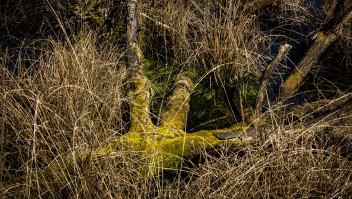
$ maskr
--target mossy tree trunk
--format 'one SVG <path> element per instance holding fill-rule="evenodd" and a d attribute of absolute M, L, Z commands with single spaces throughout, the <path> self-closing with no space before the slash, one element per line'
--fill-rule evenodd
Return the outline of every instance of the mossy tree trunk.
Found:
<path fill-rule="evenodd" d="M 283 83 L 280 88 L 280 99 L 283 99 L 292 96 L 299 88 L 302 84 L 304 79 L 314 65 L 318 60 L 322 54 L 332 42 L 333 42 L 342 34 L 344 30 L 344 26 L 349 22 L 352 17 L 352 8 L 350 8 L 345 14 L 335 27 L 323 31 L 318 34 L 314 40 L 313 43 L 305 54 L 303 58 L 299 63 L 293 70 L 288 77 Z"/>
<path fill-rule="evenodd" d="M 126 63 L 128 76 L 132 84 L 131 89 L 132 94 L 131 111 L 131 118 L 129 131 L 114 142 L 97 151 L 105 153 L 114 150 L 119 150 L 121 146 L 119 143 L 123 143 L 123 148 L 132 148 L 145 152 L 144 155 L 157 154 L 157 158 L 153 158 L 161 163 L 168 168 L 176 168 L 181 162 L 181 158 L 186 154 L 191 154 L 190 149 L 201 147 L 213 147 L 224 144 L 237 145 L 235 146 L 256 143 L 265 134 L 269 134 L 275 130 L 275 128 L 267 125 L 260 125 L 260 120 L 256 121 L 256 128 L 243 127 L 240 123 L 228 129 L 212 130 L 203 130 L 189 134 L 185 132 L 190 103 L 189 105 L 190 91 L 193 87 L 192 78 L 192 73 L 187 71 L 183 72 L 176 80 L 172 89 L 171 94 L 166 103 L 166 111 L 161 117 L 161 122 L 160 126 L 156 126 L 151 120 L 150 115 L 150 103 L 153 96 L 152 84 L 144 74 L 142 70 L 143 66 L 140 61 L 141 52 L 138 47 L 137 35 L 138 29 L 138 24 L 136 16 L 136 6 L 137 0 L 130 0 L 127 5 L 127 34 Z M 306 54 L 300 65 L 305 72 L 304 74 L 298 73 L 303 77 L 307 74 L 312 65 L 331 42 L 337 38 L 342 33 L 344 24 L 348 22 L 352 15 L 352 11 L 349 11 L 343 18 L 334 30 L 322 33 L 318 37 Z M 263 73 L 260 89 L 255 104 L 256 112 L 259 114 L 264 95 L 264 92 L 273 69 L 280 63 L 292 46 L 285 45 L 280 48 L 278 53 L 272 62 Z M 281 89 L 282 93 L 287 93 L 285 85 L 289 82 L 290 77 L 284 83 Z M 291 76 L 296 74 L 297 72 L 293 70 Z M 277 1 L 271 1 L 272 4 Z"/>
<path fill-rule="evenodd" d="M 193 87 L 192 80 L 192 73 L 188 72 L 182 73 L 176 80 L 170 96 L 167 101 L 167 105 L 165 113 L 161 116 L 161 126 L 155 126 L 150 119 L 150 111 L 149 104 L 151 100 L 153 91 L 150 82 L 142 71 L 142 65 L 139 60 L 140 56 L 137 40 L 137 22 L 135 12 L 136 0 L 128 2 L 128 16 L 127 39 L 128 45 L 126 53 L 127 59 L 127 69 L 130 79 L 133 83 L 133 95 L 130 127 L 129 132 L 121 137 L 129 147 L 138 146 L 138 150 L 145 150 L 146 154 L 154 153 L 156 149 L 161 149 L 159 159 L 170 167 L 175 167 L 180 163 L 180 159 L 167 160 L 171 157 L 181 157 L 192 148 L 206 145 L 207 147 L 219 145 L 228 142 L 235 145 L 239 145 L 255 143 L 262 137 L 276 129 L 266 125 L 260 125 L 260 120 L 256 120 L 256 128 L 250 128 L 241 126 L 241 124 L 235 125 L 232 128 L 219 130 L 204 130 L 189 134 L 185 133 L 185 128 L 190 104 L 189 101 L 190 91 Z M 330 31 L 328 36 L 324 37 L 320 35 L 306 54 L 301 65 L 308 69 L 304 76 L 306 75 L 313 63 L 317 60 L 320 55 L 333 40 L 340 35 L 344 25 L 350 19 L 351 11 L 349 11 L 336 28 L 339 34 Z M 261 79 L 261 84 L 255 104 L 255 114 L 259 115 L 265 91 L 270 77 L 273 70 L 283 59 L 292 46 L 289 45 L 280 46 L 278 53 L 271 63 L 264 72 Z M 116 149 L 116 145 L 109 145 L 99 151 L 106 152 Z M 281 88 L 285 88 L 287 80 Z"/>
<path fill-rule="evenodd" d="M 140 61 L 141 52 L 138 47 L 137 35 L 138 29 L 138 25 L 136 15 L 136 6 L 137 0 L 130 0 L 127 4 L 127 31 L 126 40 L 127 44 L 126 51 L 126 63 L 128 76 L 131 82 L 131 91 L 132 95 L 131 110 L 131 118 L 129 131 L 112 142 L 103 148 L 90 153 L 77 155 L 77 159 L 80 159 L 83 165 L 91 162 L 92 153 L 107 154 L 112 151 L 130 149 L 134 149 L 142 153 L 146 158 L 142 161 L 150 161 L 154 164 L 162 165 L 163 168 L 177 168 L 185 155 L 193 155 L 191 149 L 200 148 L 215 148 L 220 145 L 234 148 L 250 144 L 257 143 L 260 137 L 272 135 L 276 132 L 276 127 L 263 124 L 259 125 L 260 121 L 257 121 L 258 124 L 256 128 L 237 125 L 227 129 L 213 130 L 203 130 L 189 134 L 185 132 L 187 117 L 190 107 L 190 92 L 193 88 L 192 77 L 192 73 L 187 71 L 183 72 L 176 80 L 166 104 L 166 111 L 161 117 L 161 122 L 160 126 L 156 126 L 151 120 L 150 115 L 150 105 L 153 95 L 152 84 L 144 74 L 142 70 L 143 66 Z M 349 20 L 352 16 L 352 12 L 350 9 L 348 12 L 334 29 L 320 33 L 302 60 L 297 67 L 283 84 L 280 89 L 280 97 L 287 97 L 293 93 L 298 87 L 313 65 L 324 51 L 336 38 L 342 34 L 343 27 Z M 74 172 L 76 168 L 72 168 L 73 162 L 77 160 L 71 158 L 64 163 L 67 165 L 55 165 L 44 171 L 39 171 L 48 181 L 53 183 L 52 188 L 56 191 L 60 190 L 65 183 L 64 174 Z M 280 48 L 276 57 L 264 72 L 261 80 L 261 84 L 255 104 L 255 114 L 259 114 L 262 104 L 265 89 L 267 86 L 269 78 L 273 70 L 281 61 L 291 47 L 288 44 Z M 147 168 L 142 172 L 149 176 L 153 175 L 157 172 L 155 167 L 150 170 Z M 297 131 L 301 130 L 301 127 L 296 127 Z M 351 100 L 349 100 L 347 105 L 351 105 Z M 325 113 L 331 115 L 331 111 Z M 340 111 L 341 113 L 346 114 L 346 112 Z M 13 185 L 12 182 L 6 184 Z"/>
<path fill-rule="evenodd" d="M 192 73 L 186 71 L 179 75 L 172 89 L 171 94 L 166 103 L 166 109 L 164 113 L 161 117 L 161 125 L 157 126 L 153 124 L 150 118 L 150 103 L 153 91 L 151 83 L 143 73 L 142 68 L 143 66 L 140 61 L 140 52 L 138 47 L 137 34 L 137 23 L 135 10 L 137 1 L 133 0 L 128 2 L 127 33 L 127 38 L 126 59 L 127 71 L 129 78 L 132 83 L 132 93 L 131 118 L 129 132 L 118 139 L 125 143 L 126 148 L 138 146 L 138 150 L 146 152 L 146 155 L 154 153 L 159 150 L 158 160 L 163 162 L 164 167 L 174 168 L 181 162 L 180 158 L 192 148 L 203 145 L 210 146 L 214 146 L 224 142 L 216 137 L 214 133 L 220 131 L 202 131 L 192 134 L 186 134 L 185 129 L 187 122 L 187 117 L 189 110 L 190 91 L 193 87 L 192 78 Z M 118 144 L 110 144 L 98 152 L 107 152 L 117 149 Z M 234 141 L 233 144 L 241 144 L 237 141 Z"/>

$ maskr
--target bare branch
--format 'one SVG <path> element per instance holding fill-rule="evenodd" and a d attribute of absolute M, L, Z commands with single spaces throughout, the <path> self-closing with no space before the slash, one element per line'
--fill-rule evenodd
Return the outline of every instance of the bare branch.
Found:
<path fill-rule="evenodd" d="M 255 106 L 254 104 L 255 112 L 255 116 L 257 116 L 260 114 L 263 100 L 265 91 L 267 87 L 267 85 L 274 69 L 277 67 L 284 58 L 285 56 L 292 47 L 291 45 L 287 44 L 280 46 L 278 52 L 276 56 L 272 61 L 267 67 L 263 73 L 261 78 L 260 85 L 258 93 L 256 97 Z"/>
<path fill-rule="evenodd" d="M 127 31 L 126 38 L 127 42 L 126 57 L 128 74 L 130 79 L 132 79 L 136 77 L 142 77 L 142 67 L 140 63 L 139 49 L 137 45 L 137 31 L 138 27 L 137 20 L 135 15 L 136 11 L 136 4 L 137 0 L 130 0 L 128 4 L 127 5 Z"/>

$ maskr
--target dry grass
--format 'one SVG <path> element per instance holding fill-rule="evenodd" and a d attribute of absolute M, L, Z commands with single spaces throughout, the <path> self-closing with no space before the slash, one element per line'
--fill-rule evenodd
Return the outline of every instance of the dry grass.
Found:
<path fill-rule="evenodd" d="M 71 48 L 60 43 L 49 40 L 42 45 L 51 50 L 41 51 L 37 61 L 30 60 L 32 66 L 28 68 L 22 65 L 20 59 L 27 59 L 26 54 L 13 62 L 17 68 L 16 73 L 7 69 L 5 64 L 13 61 L 4 54 L 4 63 L 1 67 L 1 97 L 2 135 L 3 139 L 2 146 L 3 169 L 2 180 L 12 179 L 20 175 L 30 175 L 38 169 L 60 161 L 65 157 L 96 149 L 104 146 L 123 133 L 126 128 L 126 123 L 122 120 L 128 100 L 124 96 L 125 87 L 122 82 L 125 74 L 123 68 L 120 64 L 122 55 L 113 49 L 103 54 L 99 53 L 95 46 L 91 36 L 87 36 L 79 41 Z"/>
<path fill-rule="evenodd" d="M 153 49 L 159 49 L 158 55 L 164 58 L 171 59 L 175 59 L 176 65 L 181 70 L 190 69 L 203 74 L 216 68 L 215 78 L 221 78 L 227 81 L 237 82 L 251 73 L 257 74 L 265 62 L 270 59 L 267 55 L 270 45 L 270 37 L 265 31 L 261 31 L 257 19 L 257 15 L 248 15 L 248 8 L 243 6 L 243 1 L 237 1 L 181 1 L 173 0 L 171 1 L 158 1 L 142 4 L 140 7 L 140 17 L 144 23 L 148 28 L 142 38 L 143 44 Z M 163 42 L 150 42 L 150 38 L 162 38 Z M 143 41 L 149 41 L 146 45 Z"/>
<path fill-rule="evenodd" d="M 29 198 L 221 198 L 348 198 L 352 196 L 351 129 L 348 125 L 331 127 L 327 133 L 316 133 L 314 128 L 306 129 L 286 139 L 266 140 L 263 146 L 247 147 L 245 152 L 210 155 L 207 150 L 198 148 L 200 156 L 191 158 L 183 157 L 185 163 L 173 171 L 151 162 L 142 162 L 140 152 L 131 149 L 103 154 L 93 153 L 106 145 L 128 130 L 129 102 L 123 58 L 123 49 L 115 49 L 111 46 L 104 48 L 97 48 L 94 34 L 75 39 L 71 46 L 52 40 L 42 42 L 35 63 L 32 56 L 26 54 L 14 61 L 6 52 L 2 54 L 2 62 L 0 69 L 1 162 L 0 198 L 19 198 L 20 193 Z M 261 32 L 254 16 L 248 16 L 240 11 L 244 8 L 234 0 L 232 5 L 219 11 L 219 15 L 215 15 L 209 10 L 216 5 L 211 5 L 206 9 L 201 7 L 199 3 L 182 4 L 178 1 L 166 1 L 156 5 L 144 4 L 140 9 L 148 16 L 174 29 L 161 32 L 161 27 L 156 28 L 165 39 L 164 48 L 174 53 L 169 57 L 176 58 L 181 67 L 199 70 L 202 76 L 220 64 L 229 63 L 227 67 L 221 67 L 219 73 L 222 80 L 235 82 L 250 73 L 259 73 L 259 65 L 266 62 L 265 53 L 271 45 L 265 33 Z M 61 176 L 63 187 L 55 193 L 42 171 L 50 169 L 52 165 L 63 165 L 57 176 Z M 90 159 L 83 162 L 75 161 L 69 166 L 67 159 L 86 152 L 93 152 Z M 140 168 L 148 168 L 154 171 L 155 166 L 160 172 L 154 176 L 144 176 Z M 20 185 L 8 183 L 21 176 L 23 180 Z M 14 73 L 7 69 L 11 62 L 18 70 Z M 284 135 L 290 128 L 276 130 L 279 135 Z M 279 121 L 282 116 L 272 114 L 273 121 Z M 24 67 L 25 62 L 30 63 L 30 67 Z"/>

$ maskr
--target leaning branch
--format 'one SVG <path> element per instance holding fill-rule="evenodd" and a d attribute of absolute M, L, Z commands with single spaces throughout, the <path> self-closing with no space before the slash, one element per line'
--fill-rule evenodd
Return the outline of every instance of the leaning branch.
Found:
<path fill-rule="evenodd" d="M 317 37 L 315 38 L 313 43 L 303 58 L 299 63 L 296 68 L 292 71 L 287 79 L 283 83 L 280 88 L 280 93 L 279 95 L 281 99 L 289 97 L 297 91 L 301 84 L 303 80 L 328 46 L 338 38 L 343 33 L 344 29 L 344 25 L 346 25 L 352 17 L 352 6 L 335 28 L 319 33 Z"/>
<path fill-rule="evenodd" d="M 284 58 L 285 56 L 292 47 L 291 45 L 287 44 L 280 46 L 278 52 L 276 56 L 268 66 L 263 73 L 260 81 L 260 85 L 258 93 L 256 97 L 255 106 L 254 104 L 255 112 L 255 119 L 261 112 L 262 102 L 263 102 L 265 91 L 267 87 L 269 80 L 273 72 L 273 71 L 280 63 Z"/>
<path fill-rule="evenodd" d="M 160 22 L 149 16 L 144 13 L 140 13 L 141 16 L 143 16 L 148 19 L 154 22 L 155 24 L 170 30 L 177 32 L 176 30 L 165 24 Z"/>

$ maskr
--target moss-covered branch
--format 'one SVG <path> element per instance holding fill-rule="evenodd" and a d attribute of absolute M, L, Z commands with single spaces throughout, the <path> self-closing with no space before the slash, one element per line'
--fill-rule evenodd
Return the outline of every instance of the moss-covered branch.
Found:
<path fill-rule="evenodd" d="M 172 93 L 167 102 L 166 110 L 162 116 L 162 127 L 171 128 L 181 131 L 184 131 L 187 121 L 187 116 L 189 111 L 190 91 L 192 89 L 193 85 L 191 78 L 192 74 L 185 72 L 180 75 L 177 79 L 172 89 Z"/>
<path fill-rule="evenodd" d="M 326 30 L 318 34 L 313 43 L 297 66 L 290 74 L 286 80 L 283 83 L 280 88 L 280 98 L 285 98 L 289 97 L 297 91 L 303 80 L 328 46 L 338 38 L 342 34 L 344 30 L 344 26 L 349 22 L 352 17 L 352 7 L 346 13 L 340 22 L 332 29 Z"/>
<path fill-rule="evenodd" d="M 130 131 L 135 132 L 147 132 L 154 131 L 156 127 L 152 124 L 150 117 L 150 104 L 152 97 L 153 92 L 152 90 L 151 83 L 143 73 L 142 68 L 143 67 L 140 61 L 140 53 L 139 48 L 137 42 L 137 34 L 138 26 L 136 16 L 136 0 L 130 0 L 127 5 L 127 31 L 126 38 L 127 40 L 126 57 L 127 72 L 129 77 L 132 82 L 132 95 L 131 116 Z"/>
<path fill-rule="evenodd" d="M 130 131 L 137 132 L 145 132 L 154 131 L 156 127 L 155 127 L 150 118 L 150 102 L 152 98 L 152 94 L 153 92 L 151 87 L 151 83 L 147 78 L 146 76 L 141 76 L 143 77 L 133 79 L 133 86 L 134 84 L 132 99 L 131 112 Z"/>
<path fill-rule="evenodd" d="M 153 176 L 162 169 L 175 169 L 181 164 L 186 156 L 193 156 L 198 148 L 215 148 L 219 146 L 242 146 L 258 143 L 259 137 L 266 136 L 284 135 L 282 128 L 263 124 L 252 127 L 245 127 L 233 126 L 232 128 L 216 130 L 203 130 L 193 133 L 186 133 L 187 116 L 190 108 L 190 92 L 193 88 L 192 74 L 185 72 L 179 75 L 175 82 L 167 102 L 165 111 L 160 118 L 162 122 L 160 126 L 153 124 L 150 117 L 150 105 L 153 95 L 152 84 L 143 73 L 137 39 L 136 0 L 130 0 L 127 5 L 128 10 L 127 23 L 127 34 L 126 61 L 127 71 L 131 84 L 131 117 L 129 131 L 100 149 L 80 154 L 74 154 L 52 164 L 43 166 L 38 170 L 32 172 L 27 176 L 23 176 L 5 183 L 5 191 L 18 194 L 22 196 L 36 196 L 41 195 L 45 197 L 55 196 L 73 184 L 84 178 L 85 173 L 101 163 L 102 159 L 106 157 L 115 162 L 114 169 L 122 169 L 124 162 L 120 160 L 125 157 L 111 155 L 115 152 L 133 152 L 138 155 L 140 163 L 146 163 L 138 168 L 140 173 L 145 176 Z M 299 83 L 313 64 L 324 50 L 342 31 L 342 25 L 333 31 L 322 33 L 318 37 L 306 56 L 301 62 L 297 71 L 292 74 L 282 87 L 283 93 L 292 91 L 289 86 L 296 87 L 287 82 L 298 74 Z M 258 114 L 262 104 L 265 89 L 273 69 L 280 63 L 291 46 L 285 45 L 280 48 L 278 54 L 265 71 L 262 78 L 260 87 L 255 106 Z M 351 120 L 351 108 L 342 110 L 338 109 L 341 117 Z M 340 105 L 352 107 L 352 101 L 348 100 Z M 291 134 L 303 130 L 299 125 L 295 127 Z M 347 23 L 352 12 L 342 20 L 341 24 Z M 323 116 L 330 115 L 334 110 L 323 112 Z M 272 3 L 275 1 L 255 1 L 259 4 L 268 2 Z M 305 71 L 302 75 L 301 69 Z"/>

